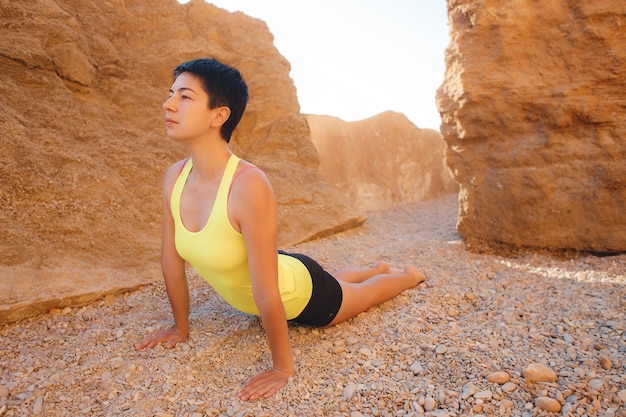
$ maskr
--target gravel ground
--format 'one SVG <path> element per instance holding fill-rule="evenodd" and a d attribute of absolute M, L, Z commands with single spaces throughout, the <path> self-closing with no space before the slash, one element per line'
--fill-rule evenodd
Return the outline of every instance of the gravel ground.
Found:
<path fill-rule="evenodd" d="M 427 274 L 427 282 L 337 327 L 318 329 L 294 326 L 290 329 L 297 376 L 273 398 L 252 403 L 241 403 L 235 395 L 245 381 L 267 367 L 271 360 L 259 319 L 232 310 L 197 276 L 189 278 L 192 299 L 191 340 L 170 350 L 161 347 L 136 353 L 132 345 L 151 329 L 170 325 L 170 310 L 162 283 L 83 307 L 58 311 L 0 328 L 0 416 L 270 416 L 548 416 L 554 411 L 567 416 L 626 416 L 626 254 L 608 257 L 581 256 L 566 258 L 532 253 L 506 255 L 469 253 L 455 231 L 457 208 L 455 195 L 371 213 L 364 228 L 289 248 L 314 256 L 330 270 L 350 265 L 368 265 L 382 258 L 397 267 L 413 262 Z"/>

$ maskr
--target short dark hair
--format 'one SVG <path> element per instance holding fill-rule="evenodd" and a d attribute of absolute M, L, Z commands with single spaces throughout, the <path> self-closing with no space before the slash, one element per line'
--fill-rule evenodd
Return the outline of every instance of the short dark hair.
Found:
<path fill-rule="evenodd" d="M 174 80 L 181 74 L 186 72 L 197 76 L 201 81 L 204 89 L 209 97 L 209 101 L 208 105 L 211 110 L 217 107 L 225 106 L 229 108 L 231 112 L 229 118 L 222 126 L 220 131 L 224 140 L 228 143 L 234 130 L 240 121 L 245 109 L 248 99 L 248 87 L 240 72 L 236 69 L 220 62 L 215 59 L 201 58 L 182 63 L 173 70 L 173 76 Z"/>

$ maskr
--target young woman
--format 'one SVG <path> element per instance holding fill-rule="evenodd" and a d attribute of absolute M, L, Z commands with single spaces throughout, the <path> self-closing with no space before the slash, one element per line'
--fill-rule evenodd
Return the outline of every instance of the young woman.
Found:
<path fill-rule="evenodd" d="M 331 275 L 310 258 L 299 254 L 288 254 L 277 250 L 277 203 L 270 184 L 265 174 L 253 165 L 234 156 L 227 145 L 232 133 L 242 116 L 248 99 L 247 85 L 238 71 L 213 59 L 199 59 L 183 63 L 174 69 L 174 81 L 164 105 L 167 136 L 189 148 L 190 157 L 171 166 L 164 176 L 163 201 L 162 270 L 174 318 L 173 327 L 149 334 L 136 345 L 136 349 L 151 348 L 162 342 L 169 349 L 187 340 L 189 332 L 189 296 L 185 272 L 185 260 L 232 306 L 244 312 L 260 316 L 269 342 L 273 364 L 272 369 L 253 378 L 244 386 L 238 396 L 243 400 L 255 400 L 260 397 L 269 397 L 282 387 L 295 372 L 288 332 L 287 320 L 310 326 L 324 326 L 340 323 L 422 282 L 426 278 L 415 266 L 408 266 L 402 271 L 392 270 L 387 263 L 380 262 L 374 267 L 341 270 Z"/>

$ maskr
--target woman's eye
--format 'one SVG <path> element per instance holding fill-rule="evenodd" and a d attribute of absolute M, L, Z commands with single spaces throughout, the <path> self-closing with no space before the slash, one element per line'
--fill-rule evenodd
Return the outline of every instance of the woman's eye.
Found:
<path fill-rule="evenodd" d="M 191 98 L 189 96 L 185 95 L 181 95 L 181 98 L 185 100 Z"/>

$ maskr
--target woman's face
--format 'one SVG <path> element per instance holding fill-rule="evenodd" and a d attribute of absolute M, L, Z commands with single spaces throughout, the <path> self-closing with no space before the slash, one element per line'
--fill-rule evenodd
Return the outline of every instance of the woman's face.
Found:
<path fill-rule="evenodd" d="M 194 75 L 190 73 L 184 72 L 176 78 L 170 89 L 168 99 L 164 102 L 163 107 L 165 111 L 167 136 L 172 139 L 183 142 L 187 142 L 208 133 L 211 127 L 212 111 L 209 107 L 209 96 L 205 91 L 200 80 Z"/>

